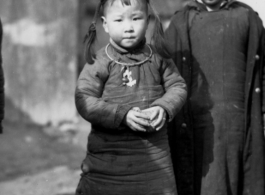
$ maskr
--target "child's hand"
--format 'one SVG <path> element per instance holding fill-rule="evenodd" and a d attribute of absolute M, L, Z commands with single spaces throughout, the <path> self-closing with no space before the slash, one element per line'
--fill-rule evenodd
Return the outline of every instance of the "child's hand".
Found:
<path fill-rule="evenodd" d="M 148 121 L 149 121 L 149 116 L 147 114 L 140 112 L 140 109 L 135 107 L 136 108 L 131 109 L 127 114 L 124 119 L 124 124 L 131 128 L 134 131 L 139 131 L 146 132 L 146 129 L 143 127 L 149 127 L 150 125 Z"/>
<path fill-rule="evenodd" d="M 166 121 L 166 119 L 167 115 L 165 111 L 162 107 L 158 106 L 154 106 L 156 107 L 152 107 L 144 110 L 143 112 L 148 112 L 146 113 L 150 112 L 151 113 L 150 116 L 151 126 L 158 131 L 163 127 Z"/>

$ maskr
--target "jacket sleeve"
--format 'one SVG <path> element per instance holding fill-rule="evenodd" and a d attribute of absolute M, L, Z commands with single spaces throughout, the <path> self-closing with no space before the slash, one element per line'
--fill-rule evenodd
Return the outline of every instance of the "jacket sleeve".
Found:
<path fill-rule="evenodd" d="M 173 16 L 169 25 L 165 32 L 165 45 L 167 53 L 173 61 L 182 75 L 183 77 L 183 68 L 184 64 L 189 64 L 190 62 L 190 51 L 189 44 L 190 46 L 188 35 L 188 29 L 187 18 L 190 12 L 186 11 L 180 11 L 182 12 L 178 12 Z M 186 81 L 188 86 L 189 83 Z"/>
<path fill-rule="evenodd" d="M 172 60 L 164 60 L 162 63 L 161 70 L 161 74 L 163 86 L 166 92 L 165 93 L 162 97 L 154 101 L 151 105 L 152 106 L 160 106 L 165 109 L 168 115 L 169 119 L 169 121 L 171 121 L 184 104 L 187 96 L 186 85 L 184 80 L 180 75 L 178 70 Z"/>
<path fill-rule="evenodd" d="M 176 64 L 177 66 L 178 56 L 178 51 L 180 47 L 181 49 L 181 42 L 180 42 L 178 33 L 177 29 L 175 25 L 175 17 L 174 15 L 168 27 L 165 31 L 165 42 L 166 52 L 173 60 Z"/>
<path fill-rule="evenodd" d="M 4 118 L 4 107 L 5 103 L 4 100 L 5 102 L 4 93 L 4 74 L 2 64 L 2 34 L 3 30 L 2 29 L 2 24 L 0 20 L 0 133 L 2 133 L 2 121 Z"/>
<path fill-rule="evenodd" d="M 97 61 L 92 65 L 86 64 L 83 69 L 78 79 L 77 84 L 75 95 L 75 99 L 76 107 L 80 115 L 86 120 L 95 125 L 98 125 L 110 129 L 117 129 L 120 125 L 123 119 L 127 113 L 131 108 L 130 106 L 126 105 L 111 104 L 104 101 L 102 97 L 105 82 L 108 78 L 109 74 L 107 66 L 105 66 Z"/>
<path fill-rule="evenodd" d="M 263 27 L 263 33 L 262 44 L 261 42 L 262 46 L 262 48 L 261 55 L 262 53 L 261 60 L 262 66 L 261 64 L 262 70 L 262 111 L 264 115 L 263 118 L 264 116 L 264 125 L 265 123 L 265 30 Z M 265 129 L 265 124 L 264 127 Z"/>

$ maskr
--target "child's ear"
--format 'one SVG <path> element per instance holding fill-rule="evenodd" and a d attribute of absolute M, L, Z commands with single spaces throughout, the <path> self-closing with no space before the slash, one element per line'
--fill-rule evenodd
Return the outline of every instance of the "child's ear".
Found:
<path fill-rule="evenodd" d="M 101 18 L 101 19 L 103 27 L 106 33 L 108 33 L 109 32 L 106 19 L 103 15 Z"/>

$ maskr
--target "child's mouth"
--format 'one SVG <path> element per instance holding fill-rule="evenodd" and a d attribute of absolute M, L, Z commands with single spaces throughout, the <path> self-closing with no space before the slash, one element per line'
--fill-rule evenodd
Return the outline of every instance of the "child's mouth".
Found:
<path fill-rule="evenodd" d="M 135 37 L 126 37 L 123 39 L 135 39 Z"/>

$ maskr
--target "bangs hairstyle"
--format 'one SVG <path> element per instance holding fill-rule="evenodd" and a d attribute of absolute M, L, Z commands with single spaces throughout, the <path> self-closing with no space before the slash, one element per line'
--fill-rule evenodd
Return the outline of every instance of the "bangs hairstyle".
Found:
<path fill-rule="evenodd" d="M 101 12 L 101 8 L 104 12 L 105 7 L 114 3 L 114 1 L 118 1 L 116 0 L 100 0 L 100 2 L 97 7 L 91 25 L 90 25 L 86 34 L 84 38 L 85 48 L 84 55 L 85 59 L 88 64 L 92 64 L 94 63 L 94 59 L 96 59 L 95 49 L 96 31 L 96 26 L 97 20 Z M 124 5 L 131 5 L 131 1 L 135 1 L 148 4 L 147 5 L 147 14 L 149 14 L 149 9 L 153 18 L 154 16 L 155 22 L 154 27 L 153 34 L 151 38 L 151 42 L 157 52 L 159 52 L 163 50 L 164 42 L 164 38 L 163 40 L 164 33 L 162 25 L 159 17 L 157 12 L 154 7 L 151 3 L 150 0 L 118 0 Z"/>

